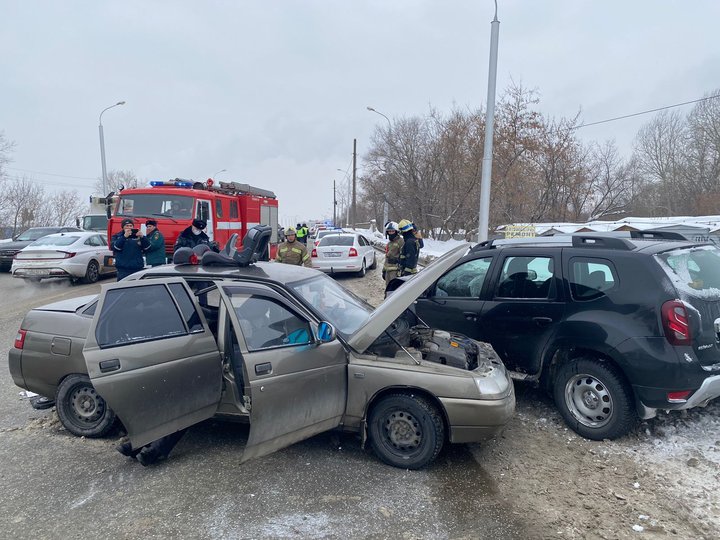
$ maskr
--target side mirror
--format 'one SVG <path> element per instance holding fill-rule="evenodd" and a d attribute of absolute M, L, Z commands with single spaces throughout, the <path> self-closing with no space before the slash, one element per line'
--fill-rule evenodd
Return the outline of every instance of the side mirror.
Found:
<path fill-rule="evenodd" d="M 335 327 L 331 324 L 324 321 L 319 323 L 317 332 L 318 336 L 318 340 L 323 343 L 327 343 L 336 340 L 336 331 Z"/>
<path fill-rule="evenodd" d="M 79 228 L 80 228 L 80 218 L 78 217 L 75 218 L 76 227 Z"/>

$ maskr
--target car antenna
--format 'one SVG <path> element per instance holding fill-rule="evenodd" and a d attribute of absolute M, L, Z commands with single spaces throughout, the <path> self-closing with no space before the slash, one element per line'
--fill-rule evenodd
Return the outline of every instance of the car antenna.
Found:
<path fill-rule="evenodd" d="M 421 365 L 421 362 L 416 359 L 395 337 L 391 335 L 389 331 L 386 329 L 384 333 L 388 335 L 392 341 L 400 347 L 417 365 Z"/>

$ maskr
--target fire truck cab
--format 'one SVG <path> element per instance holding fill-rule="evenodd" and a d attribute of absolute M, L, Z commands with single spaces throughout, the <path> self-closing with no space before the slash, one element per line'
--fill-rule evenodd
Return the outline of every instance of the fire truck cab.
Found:
<path fill-rule="evenodd" d="M 258 224 L 271 226 L 272 230 L 269 257 L 275 257 L 278 240 L 278 202 L 275 194 L 271 191 L 236 182 L 220 182 L 218 187 L 210 178 L 205 183 L 176 179 L 168 181 L 151 181 L 149 187 L 121 190 L 113 199 L 114 210 L 108 222 L 107 234 L 110 247 L 112 235 L 120 231 L 122 219 L 129 218 L 133 220 L 135 228 L 141 229 L 147 219 L 154 219 L 165 239 L 167 257 L 172 257 L 174 243 L 181 232 L 192 224 L 193 219 L 202 219 L 208 224 L 204 232 L 222 248 L 234 232 L 241 240 L 250 228 Z"/>

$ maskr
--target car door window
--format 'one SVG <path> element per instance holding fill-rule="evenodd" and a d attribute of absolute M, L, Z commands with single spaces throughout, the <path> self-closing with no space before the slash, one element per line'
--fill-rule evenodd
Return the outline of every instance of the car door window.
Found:
<path fill-rule="evenodd" d="M 587 301 L 596 299 L 605 296 L 606 292 L 617 286 L 617 274 L 611 262 L 603 259 L 579 258 L 572 258 L 570 261 L 570 274 L 569 279 L 571 294 L 574 300 L 579 301 Z"/>
<path fill-rule="evenodd" d="M 438 280 L 435 291 L 436 296 L 463 297 L 471 297 L 475 298 L 479 297 L 482 287 L 487 275 L 492 259 L 488 257 L 469 261 L 462 264 L 451 270 Z"/>
<path fill-rule="evenodd" d="M 98 344 L 101 349 L 139 342 L 173 337 L 188 334 L 183 319 L 167 289 L 162 283 L 107 291 L 101 312 L 97 321 L 95 336 Z"/>
<path fill-rule="evenodd" d="M 94 241 L 94 237 L 88 237 L 83 243 L 83 245 L 89 246 L 93 246 L 95 245 Z"/>
<path fill-rule="evenodd" d="M 277 300 L 260 295 L 247 293 L 233 293 L 230 298 L 239 321 L 249 351 L 261 350 L 274 347 L 303 345 L 312 342 L 312 335 L 309 323 Z"/>
<path fill-rule="evenodd" d="M 548 298 L 553 291 L 554 279 L 554 260 L 550 257 L 526 256 L 506 257 L 503 265 L 496 296 L 506 298 L 526 298 L 531 299 Z"/>
<path fill-rule="evenodd" d="M 190 333 L 204 332 L 204 328 L 201 321 L 194 304 L 183 285 L 176 283 L 168 285 L 174 296 L 177 301 Z"/>

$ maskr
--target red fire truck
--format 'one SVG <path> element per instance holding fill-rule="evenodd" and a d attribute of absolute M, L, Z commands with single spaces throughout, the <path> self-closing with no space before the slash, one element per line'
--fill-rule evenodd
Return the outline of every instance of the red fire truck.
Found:
<path fill-rule="evenodd" d="M 172 257 L 174 244 L 179 234 L 190 225 L 194 219 L 202 219 L 208 224 L 204 232 L 222 248 L 233 233 L 238 233 L 238 247 L 249 228 L 259 224 L 272 226 L 270 258 L 275 256 L 278 240 L 278 201 L 275 194 L 271 191 L 236 182 L 221 182 L 216 186 L 212 179 L 202 182 L 176 179 L 168 181 L 151 181 L 149 187 L 122 190 L 112 198 L 113 211 L 108 223 L 108 240 L 121 229 L 120 223 L 126 218 L 133 219 L 135 228 L 140 229 L 147 219 L 155 219 L 165 239 L 167 256 Z"/>

